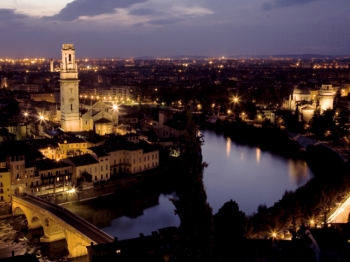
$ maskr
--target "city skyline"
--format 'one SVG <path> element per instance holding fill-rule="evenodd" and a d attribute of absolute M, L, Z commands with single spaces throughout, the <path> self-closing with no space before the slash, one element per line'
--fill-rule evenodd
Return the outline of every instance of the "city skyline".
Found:
<path fill-rule="evenodd" d="M 102 0 L 64 0 L 57 2 L 42 0 L 4 0 L 0 5 L 0 13 L 2 41 L 0 57 L 48 57 L 59 58 L 58 48 L 63 43 L 74 43 L 79 51 L 76 57 L 93 57 L 97 58 L 114 57 L 126 58 L 130 57 L 185 56 L 235 56 L 296 54 L 349 55 L 350 36 L 346 33 L 350 18 L 350 2 L 343 0 L 332 1 L 328 0 L 288 1 L 284 0 L 265 0 L 258 3 L 252 0 L 224 1 L 204 0 L 183 1 L 135 0 L 130 1 Z"/>

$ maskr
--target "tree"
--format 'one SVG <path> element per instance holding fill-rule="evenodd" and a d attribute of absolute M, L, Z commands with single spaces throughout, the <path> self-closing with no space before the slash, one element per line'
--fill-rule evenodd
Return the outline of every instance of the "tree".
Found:
<path fill-rule="evenodd" d="M 247 228 L 248 223 L 244 212 L 240 211 L 237 203 L 231 199 L 230 201 L 225 203 L 219 210 L 217 214 L 215 214 L 214 219 L 214 223 L 215 233 L 219 239 L 219 241 L 232 240 L 228 242 L 235 242 L 241 240 L 245 235 Z"/>
<path fill-rule="evenodd" d="M 330 131 L 334 129 L 335 125 L 334 116 L 334 110 L 328 109 L 321 114 L 317 114 L 316 112 L 311 120 L 311 129 L 317 138 L 321 139 L 325 137 L 325 135 L 326 131 Z"/>
<path fill-rule="evenodd" d="M 186 135 L 182 138 L 181 145 L 183 153 L 181 156 L 182 167 L 179 173 L 179 177 L 182 185 L 177 192 L 179 198 L 171 200 L 176 208 L 175 213 L 180 216 L 181 223 L 179 229 L 179 244 L 169 261 L 173 262 L 178 261 L 185 262 L 190 261 L 207 262 L 218 261 L 215 254 L 213 230 L 213 221 L 212 210 L 205 198 L 207 198 L 203 183 L 203 166 L 201 152 L 201 140 L 196 136 L 197 132 L 196 126 L 192 119 L 190 111 L 186 111 L 187 121 L 187 130 Z"/>

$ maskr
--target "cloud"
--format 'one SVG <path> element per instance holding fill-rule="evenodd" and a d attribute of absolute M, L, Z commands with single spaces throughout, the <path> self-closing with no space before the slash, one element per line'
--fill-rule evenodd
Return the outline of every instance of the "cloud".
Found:
<path fill-rule="evenodd" d="M 138 8 L 140 9 L 136 9 L 129 12 L 129 15 L 142 16 L 155 15 L 159 15 L 163 13 L 160 12 L 152 9 L 146 8 Z"/>
<path fill-rule="evenodd" d="M 163 19 L 157 19 L 148 21 L 149 24 L 156 25 L 164 25 L 173 24 L 178 22 L 182 20 L 181 19 L 175 18 L 165 18 Z"/>
<path fill-rule="evenodd" d="M 265 2 L 262 6 L 262 9 L 265 10 L 270 10 L 274 8 L 281 8 L 290 6 L 306 4 L 312 2 L 319 1 L 317 0 L 271 0 L 269 2 Z"/>
<path fill-rule="evenodd" d="M 115 8 L 126 8 L 131 6 L 135 4 L 147 2 L 149 0 L 76 0 L 67 4 L 59 13 L 52 16 L 46 16 L 45 18 L 49 20 L 68 21 L 72 21 L 77 19 L 82 16 L 91 17 L 104 14 L 111 14 L 115 13 Z"/>
<path fill-rule="evenodd" d="M 10 21 L 14 20 L 27 18 L 27 16 L 26 15 L 18 14 L 15 13 L 14 9 L 0 9 L 0 21 Z"/>

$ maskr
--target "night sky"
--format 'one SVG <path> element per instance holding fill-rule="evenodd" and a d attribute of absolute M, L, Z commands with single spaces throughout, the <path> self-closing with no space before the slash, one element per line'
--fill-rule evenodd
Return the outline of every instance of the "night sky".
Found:
<path fill-rule="evenodd" d="M 20 58 L 27 57 L 60 58 L 61 43 L 74 43 L 78 57 L 103 58 L 121 57 L 125 58 L 179 56 L 218 56 L 303 54 L 350 55 L 350 0 L 344 0 L 146 0 L 0 0 L 0 58 Z"/>

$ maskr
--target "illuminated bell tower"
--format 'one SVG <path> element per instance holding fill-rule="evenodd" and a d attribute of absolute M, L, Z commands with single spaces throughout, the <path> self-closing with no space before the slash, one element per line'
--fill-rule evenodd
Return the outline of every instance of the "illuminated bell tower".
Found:
<path fill-rule="evenodd" d="M 79 102 L 79 87 L 78 72 L 77 65 L 75 61 L 75 53 L 74 44 L 62 44 L 62 61 L 60 65 L 60 88 L 61 108 L 60 106 L 61 114 L 61 127 L 66 131 L 80 131 Z"/>

